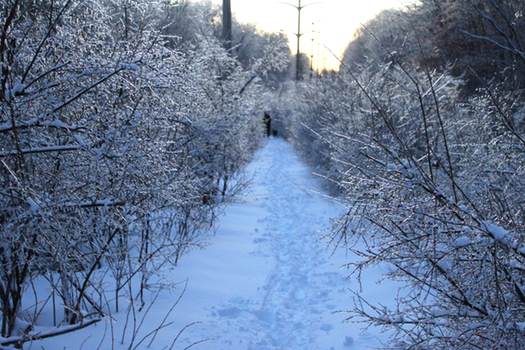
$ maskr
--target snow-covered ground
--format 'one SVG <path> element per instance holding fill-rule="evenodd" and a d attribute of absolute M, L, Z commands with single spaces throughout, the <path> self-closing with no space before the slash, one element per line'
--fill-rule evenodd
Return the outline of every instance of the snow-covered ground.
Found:
<path fill-rule="evenodd" d="M 380 346 L 386 336 L 380 329 L 370 328 L 365 330 L 363 325 L 344 322 L 353 304 L 349 289 L 358 290 L 358 285 L 354 278 L 347 278 L 348 272 L 342 266 L 355 257 L 345 255 L 343 251 L 332 252 L 323 236 L 330 228 L 331 220 L 344 212 L 341 205 L 326 196 L 306 165 L 301 162 L 290 145 L 279 139 L 270 139 L 265 147 L 258 152 L 246 171 L 252 183 L 235 204 L 228 205 L 219 219 L 216 234 L 210 238 L 207 247 L 190 252 L 176 269 L 165 272 L 165 281 L 187 282 L 187 287 L 183 298 L 166 320 L 166 327 L 158 332 L 150 349 L 169 349 L 180 329 L 193 322 L 200 322 L 184 330 L 172 349 L 184 349 L 196 342 L 207 340 L 196 345 L 191 349 L 214 350 L 323 350 L 366 349 Z M 31 344 L 31 349 L 126 349 L 118 343 L 125 323 L 125 315 L 116 315 L 112 333 L 116 335 L 112 346 L 110 321 L 106 320 L 78 332 Z M 178 288 L 161 292 L 145 318 L 138 339 L 160 324 L 169 309 L 175 302 L 181 291 L 181 283 Z M 376 269 L 368 272 L 363 280 L 363 295 L 375 301 L 388 305 L 396 292 L 391 283 L 379 284 L 381 270 Z M 136 348 L 146 349 L 151 337 Z M 130 337 L 130 325 L 125 336 Z M 138 323 L 142 316 L 137 315 Z"/>

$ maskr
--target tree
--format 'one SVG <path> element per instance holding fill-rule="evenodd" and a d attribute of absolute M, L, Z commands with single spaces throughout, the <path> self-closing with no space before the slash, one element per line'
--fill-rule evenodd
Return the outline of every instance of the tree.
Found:
<path fill-rule="evenodd" d="M 77 0 L 49 1 L 10 0 L 0 4 L 0 62 L 2 71 L 0 90 L 0 269 L 1 346 L 29 341 L 36 335 L 32 330 L 37 320 L 22 313 L 22 300 L 28 286 L 36 278 L 48 280 L 51 296 L 58 296 L 65 319 L 57 319 L 54 325 L 67 323 L 74 326 L 45 332 L 46 336 L 81 328 L 121 308 L 120 298 L 126 297 L 133 301 L 127 310 L 144 307 L 146 294 L 152 287 L 148 280 L 165 264 L 177 265 L 180 258 L 213 223 L 215 209 L 220 201 L 233 195 L 232 180 L 254 151 L 262 135 L 262 127 L 253 115 L 261 107 L 257 97 L 267 89 L 255 79 L 282 65 L 280 41 L 268 41 L 268 52 L 280 54 L 261 57 L 245 68 L 224 49 L 215 32 L 216 26 L 208 20 L 215 10 L 203 5 L 181 6 L 165 2 Z M 190 29 L 176 25 L 178 20 L 191 25 Z M 114 300 L 113 306 L 105 303 L 106 299 Z"/>
<path fill-rule="evenodd" d="M 366 267 L 380 263 L 391 267 L 388 276 L 404 283 L 394 308 L 389 309 L 363 298 L 355 291 L 355 307 L 349 317 L 394 330 L 391 346 L 402 348 L 431 349 L 496 349 L 521 348 L 524 338 L 522 315 L 525 309 L 523 244 L 525 236 L 522 217 L 523 192 L 522 167 L 524 154 L 523 99 L 518 76 L 519 51 L 507 51 L 518 44 L 502 48 L 494 47 L 512 37 L 509 29 L 520 21 L 509 22 L 508 34 L 495 33 L 496 26 L 502 28 L 505 21 L 498 12 L 504 7 L 516 10 L 517 2 L 429 1 L 406 12 L 385 13 L 366 26 L 349 48 L 340 73 L 300 84 L 298 99 L 288 131 L 301 152 L 312 163 L 319 166 L 348 204 L 348 212 L 334 229 L 333 242 L 343 245 L 363 260 L 351 267 L 356 276 L 366 272 Z M 454 29 L 440 20 L 457 11 L 463 14 L 453 21 L 464 29 Z M 446 49 L 458 55 L 454 63 L 442 52 Z M 354 249 L 353 240 L 365 241 L 364 248 Z M 472 90 L 472 79 L 477 79 L 478 90 Z M 469 71 L 467 59 L 474 59 Z M 431 33 L 442 35 L 442 42 Z M 482 80 L 478 74 L 481 70 L 485 73 Z"/>

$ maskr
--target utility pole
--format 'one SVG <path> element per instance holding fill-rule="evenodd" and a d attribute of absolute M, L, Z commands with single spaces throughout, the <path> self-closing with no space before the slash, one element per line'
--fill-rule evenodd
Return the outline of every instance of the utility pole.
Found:
<path fill-rule="evenodd" d="M 301 38 L 303 34 L 301 30 L 301 20 L 302 10 L 306 7 L 318 3 L 318 2 L 308 4 L 304 5 L 301 0 L 297 0 L 297 5 L 290 3 L 285 2 L 284 4 L 291 6 L 296 9 L 298 13 L 297 26 L 297 33 L 295 33 L 297 40 L 296 63 L 296 80 L 298 81 L 302 79 L 302 64 L 300 44 L 301 42 Z"/>
<path fill-rule="evenodd" d="M 298 24 L 296 36 L 297 36 L 297 42 L 296 63 L 296 81 L 298 81 L 302 79 L 301 75 L 302 71 L 301 62 L 302 64 L 300 53 L 301 53 L 300 48 L 300 40 L 302 35 L 301 30 L 301 18 L 302 10 L 304 7 L 302 5 L 302 1 L 298 0 L 298 4 L 296 7 L 298 11 L 298 19 L 297 24 Z"/>
<path fill-rule="evenodd" d="M 310 64 L 310 79 L 312 79 L 314 75 L 314 59 L 315 33 L 315 22 L 312 22 L 312 35 L 311 39 L 312 47 L 311 45 Z"/>
<path fill-rule="evenodd" d="M 222 36 L 226 50 L 230 51 L 232 47 L 232 19 L 231 4 L 231 0 L 223 0 L 222 15 L 223 28 L 222 32 Z"/>

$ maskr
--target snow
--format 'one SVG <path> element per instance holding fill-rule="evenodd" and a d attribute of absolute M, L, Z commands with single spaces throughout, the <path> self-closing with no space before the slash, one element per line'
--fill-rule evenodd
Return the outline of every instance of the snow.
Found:
<path fill-rule="evenodd" d="M 51 127 L 60 128 L 68 129 L 69 128 L 73 128 L 71 127 L 60 120 L 56 119 L 46 123 L 44 124 L 47 125 Z"/>
<path fill-rule="evenodd" d="M 37 214 L 40 210 L 41 209 L 40 206 L 33 198 L 29 197 L 26 200 L 27 204 L 29 205 L 30 209 L 33 214 Z"/>
<path fill-rule="evenodd" d="M 465 236 L 461 236 L 454 240 L 453 245 L 456 248 L 462 248 L 472 244 L 472 240 L 469 237 Z"/>
<path fill-rule="evenodd" d="M 139 66 L 137 64 L 133 63 L 122 63 L 121 65 L 121 69 L 126 70 L 133 71 L 137 71 L 139 70 Z"/>
<path fill-rule="evenodd" d="M 360 284 L 341 266 L 356 258 L 341 250 L 334 252 L 328 247 L 324 235 L 330 228 L 331 220 L 344 213 L 344 208 L 334 200 L 323 194 L 319 182 L 298 158 L 289 144 L 279 139 L 270 139 L 265 147 L 258 152 L 246 171 L 251 181 L 250 186 L 236 202 L 227 206 L 221 214 L 216 232 L 203 249 L 195 249 L 183 257 L 179 266 L 164 273 L 163 283 L 180 283 L 178 289 L 165 288 L 158 296 L 155 303 L 144 317 L 144 327 L 139 332 L 139 339 L 158 326 L 181 293 L 181 285 L 187 285 L 183 298 L 166 320 L 169 325 L 159 331 L 150 349 L 168 349 L 180 330 L 191 324 L 176 341 L 174 349 L 184 349 L 196 342 L 205 341 L 191 348 L 205 350 L 296 350 L 319 349 L 327 350 L 368 349 L 381 346 L 389 334 L 381 329 L 360 324 L 344 322 L 353 306 L 351 289 L 364 291 L 360 295 L 386 306 L 392 306 L 396 293 L 395 286 L 381 276 L 386 269 L 378 267 L 366 271 Z M 110 329 L 115 333 L 115 349 L 128 349 L 119 343 L 126 317 L 124 312 L 113 316 L 115 321 L 111 326 L 109 317 L 84 330 L 31 344 L 33 349 L 79 349 L 80 343 L 84 349 L 112 349 Z M 150 339 L 141 344 L 137 349 L 145 349 Z M 126 339 L 131 337 L 128 325 Z"/>
<path fill-rule="evenodd" d="M 451 259 L 447 257 L 445 257 L 436 264 L 443 270 L 446 271 L 450 271 L 452 268 L 453 263 Z"/>
<path fill-rule="evenodd" d="M 57 145 L 53 146 L 48 146 L 38 147 L 23 149 L 20 152 L 23 154 L 37 153 L 60 152 L 74 151 L 79 149 L 80 147 L 76 145 Z M 0 157 L 10 156 L 19 154 L 19 150 L 12 150 L 14 151 L 1 152 Z"/>
<path fill-rule="evenodd" d="M 14 83 L 10 93 L 10 96 L 13 97 L 18 95 L 24 92 L 26 86 L 20 82 L 19 83 L 18 81 Z"/>
<path fill-rule="evenodd" d="M 493 238 L 497 241 L 503 242 L 508 235 L 508 231 L 501 227 L 491 222 L 487 221 L 483 223 L 487 231 L 491 234 Z"/>

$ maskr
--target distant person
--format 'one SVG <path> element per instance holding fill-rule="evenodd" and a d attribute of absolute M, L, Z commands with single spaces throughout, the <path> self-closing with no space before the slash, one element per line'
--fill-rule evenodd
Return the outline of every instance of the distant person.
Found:
<path fill-rule="evenodd" d="M 272 134 L 272 125 L 271 127 L 272 120 L 271 116 L 267 113 L 265 111 L 263 120 L 266 128 L 266 133 L 267 137 L 270 137 Z"/>

